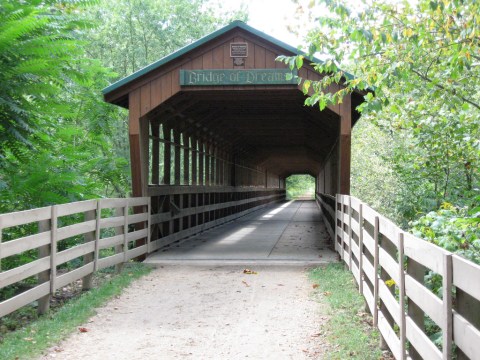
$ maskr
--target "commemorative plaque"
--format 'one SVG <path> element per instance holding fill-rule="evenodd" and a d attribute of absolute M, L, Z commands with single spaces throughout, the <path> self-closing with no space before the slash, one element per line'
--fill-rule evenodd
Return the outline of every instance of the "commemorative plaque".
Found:
<path fill-rule="evenodd" d="M 235 43 L 230 43 L 230 57 L 237 58 L 244 58 L 248 57 L 248 44 L 244 42 L 233 42 Z"/>

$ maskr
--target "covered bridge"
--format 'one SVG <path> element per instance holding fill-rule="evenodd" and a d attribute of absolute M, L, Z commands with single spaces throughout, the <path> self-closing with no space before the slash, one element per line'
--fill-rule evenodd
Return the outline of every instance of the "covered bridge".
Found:
<path fill-rule="evenodd" d="M 305 96 L 292 73 L 286 65 L 275 60 L 280 55 L 300 55 L 298 50 L 239 21 L 230 24 L 115 83 L 103 90 L 107 102 L 129 109 L 129 130 L 133 191 L 133 196 L 152 196 L 152 223 L 155 227 L 152 240 L 163 239 L 159 244 L 164 245 L 234 218 L 270 202 L 285 199 L 285 178 L 293 174 L 310 174 L 316 178 L 316 192 L 324 194 L 349 193 L 351 128 L 360 115 L 354 109 L 363 99 L 363 95 L 358 93 L 349 94 L 340 105 L 327 107 L 324 111 L 304 105 Z M 297 73 L 303 79 L 318 80 L 322 77 L 308 64 Z"/>

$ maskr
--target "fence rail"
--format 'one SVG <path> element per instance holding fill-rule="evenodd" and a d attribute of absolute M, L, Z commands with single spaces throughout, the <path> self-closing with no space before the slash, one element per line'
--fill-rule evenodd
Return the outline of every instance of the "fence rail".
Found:
<path fill-rule="evenodd" d="M 403 231 L 389 220 L 379 214 L 361 201 L 351 196 L 339 195 L 335 198 L 317 194 L 317 200 L 326 213 L 334 214 L 335 248 L 352 273 L 372 315 L 374 323 L 381 333 L 383 345 L 388 347 L 397 359 L 451 359 L 454 352 L 458 359 L 480 359 L 480 266 Z M 441 286 L 436 294 L 428 287 L 424 276 L 434 276 L 441 280 Z M 441 341 L 432 340 L 426 330 L 427 327 L 431 329 L 437 327 L 441 336 Z M 331 228 L 333 222 L 327 220 Z M 331 206 L 333 198 L 335 207 Z"/>
<path fill-rule="evenodd" d="M 285 198 L 285 191 L 277 189 L 253 188 L 164 186 L 151 188 L 152 197 L 101 199 L 71 203 L 0 215 L 0 318 L 26 305 L 38 300 L 38 312 L 43 313 L 48 310 L 51 296 L 60 288 L 81 279 L 83 289 L 90 289 L 93 272 L 111 266 L 119 266 L 123 263 L 158 249 L 179 240 L 232 220 Z M 16 286 L 11 295 L 4 292 L 7 286 Z"/>
<path fill-rule="evenodd" d="M 150 219 L 150 197 L 139 198 L 103 199 L 78 202 L 0 215 L 0 266 L 6 269 L 0 273 L 0 290 L 10 285 L 32 278 L 33 284 L 24 291 L 0 302 L 0 318 L 38 299 L 38 312 L 43 313 L 48 309 L 51 296 L 61 287 L 83 278 L 83 289 L 91 288 L 91 276 L 93 272 L 107 267 L 120 264 L 149 252 L 151 246 L 149 233 Z M 33 251 L 37 254 L 31 254 L 25 264 L 11 268 L 11 257 L 17 257 L 15 264 L 22 260 L 17 258 Z M 26 234 L 13 239 L 9 234 Z"/>

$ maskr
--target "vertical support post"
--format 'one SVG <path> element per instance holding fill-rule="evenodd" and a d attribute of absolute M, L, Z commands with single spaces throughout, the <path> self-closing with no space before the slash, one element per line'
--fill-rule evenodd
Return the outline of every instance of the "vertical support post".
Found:
<path fill-rule="evenodd" d="M 140 120 L 140 132 L 141 152 L 140 156 L 141 164 L 141 177 L 142 191 L 140 196 L 146 196 L 148 188 L 149 176 L 149 165 L 150 161 L 149 144 L 149 128 L 150 128 L 149 124 L 150 120 L 147 118 L 145 118 Z"/>
<path fill-rule="evenodd" d="M 334 226 L 334 232 L 335 236 L 334 241 L 334 247 L 335 251 L 339 254 L 338 241 L 338 235 L 339 237 L 338 230 L 338 203 L 341 195 L 337 194 L 335 196 L 335 207 Z"/>
<path fill-rule="evenodd" d="M 203 141 L 199 140 L 198 146 L 199 152 L 199 169 L 198 174 L 199 178 L 198 183 L 200 185 L 205 185 L 204 179 L 205 175 L 205 147 Z"/>
<path fill-rule="evenodd" d="M 343 96 L 343 102 L 339 105 L 340 121 L 339 150 L 339 155 L 338 178 L 339 183 L 338 185 L 339 193 L 349 195 L 350 193 L 350 176 L 351 154 L 351 135 L 352 119 L 351 98 L 351 94 Z"/>
<path fill-rule="evenodd" d="M 159 147 L 160 142 L 159 137 L 160 137 L 159 130 L 160 124 L 155 122 L 151 122 L 152 142 L 152 184 L 157 185 L 159 184 L 159 175 L 160 153 L 160 145 Z"/>
<path fill-rule="evenodd" d="M 351 206 L 351 198 L 352 197 L 348 196 L 348 225 L 349 229 L 348 234 L 349 245 L 348 243 L 349 249 L 348 251 L 349 255 L 349 262 L 348 266 L 350 271 L 352 270 L 352 236 L 351 221 L 353 214 Z"/>
<path fill-rule="evenodd" d="M 359 205 L 359 257 L 358 262 L 359 260 L 359 270 L 360 274 L 359 279 L 360 277 L 359 290 L 360 294 L 363 295 L 363 281 L 365 274 L 364 276 L 363 263 L 363 254 L 364 250 L 363 237 L 364 224 L 363 215 L 363 205 L 361 202 Z"/>
<path fill-rule="evenodd" d="M 209 186 L 211 185 L 210 178 L 210 173 L 211 175 L 210 168 L 211 161 L 210 158 L 210 146 L 212 146 L 208 143 L 205 143 L 205 181 L 204 185 Z"/>
<path fill-rule="evenodd" d="M 50 292 L 52 296 L 55 294 L 56 286 L 56 264 L 57 242 L 57 227 L 58 223 L 57 212 L 57 206 L 55 205 L 51 207 L 51 245 L 50 250 L 51 248 L 50 255 Z"/>
<path fill-rule="evenodd" d="M 444 317 L 444 322 L 442 331 L 443 339 L 442 338 L 443 359 L 447 360 L 452 358 L 452 349 L 453 327 L 452 298 L 453 267 L 452 260 L 452 254 L 444 254 L 443 269 L 442 292 L 443 307 Z"/>
<path fill-rule="evenodd" d="M 183 153 L 184 151 L 183 161 L 184 159 L 183 170 L 183 184 L 186 185 L 190 185 L 190 149 L 190 139 L 187 134 L 186 136 L 184 133 L 184 139 L 183 137 L 184 144 Z"/>
<path fill-rule="evenodd" d="M 212 144 L 211 147 L 211 165 L 210 169 L 211 169 L 210 181 L 210 185 L 214 186 L 217 185 L 217 179 L 218 175 L 216 167 L 218 160 L 217 162 L 216 155 L 216 149 L 217 149 L 216 145 Z"/>
<path fill-rule="evenodd" d="M 152 209 L 151 202 L 151 197 L 148 197 L 147 211 L 148 215 L 146 227 L 148 229 L 147 236 L 147 252 L 148 254 L 152 252 L 151 245 L 151 235 L 152 231 L 151 224 L 151 207 Z"/>
<path fill-rule="evenodd" d="M 400 352 L 402 360 L 406 358 L 406 326 L 405 303 L 405 282 L 404 259 L 404 236 L 403 232 L 399 232 L 398 237 L 398 254 L 399 276 L 399 309 L 400 313 L 399 315 L 400 323 L 398 324 L 399 328 L 400 346 Z"/>
<path fill-rule="evenodd" d="M 197 140 L 195 137 L 191 137 L 191 144 L 192 150 L 191 154 L 192 158 L 191 159 L 192 167 L 191 172 L 192 176 L 192 180 L 191 185 L 195 185 L 199 184 L 199 183 L 197 175 L 197 164 L 198 156 L 199 152 L 197 148 Z"/>
<path fill-rule="evenodd" d="M 124 262 L 125 264 L 128 260 L 128 250 L 129 246 L 128 233 L 129 233 L 128 228 L 129 205 L 129 202 L 128 197 L 125 201 L 125 205 L 123 208 L 124 223 L 123 227 L 124 241 L 123 247 L 124 257 Z"/>
<path fill-rule="evenodd" d="M 171 153 L 172 147 L 171 140 L 171 129 L 165 123 L 163 127 L 165 143 L 164 144 L 164 170 L 163 168 L 164 174 L 164 184 L 166 185 L 170 185 L 171 183 Z"/>
<path fill-rule="evenodd" d="M 341 235 L 340 233 L 341 240 L 341 244 L 340 242 L 341 247 L 340 252 L 340 257 L 343 261 L 344 257 L 344 246 L 345 238 L 344 240 L 345 235 L 344 226 L 344 195 L 340 195 L 340 217 L 341 215 L 340 222 L 340 227 Z"/>
<path fill-rule="evenodd" d="M 115 209 L 115 215 L 119 217 L 120 216 L 124 216 L 124 220 L 123 225 L 115 228 L 115 234 L 118 235 L 122 235 L 123 233 L 123 240 L 124 238 L 123 244 L 116 245 L 115 248 L 115 253 L 118 254 L 124 252 L 125 247 L 128 247 L 127 236 L 125 232 L 125 207 L 120 207 Z M 123 263 L 120 263 L 115 265 L 115 272 L 117 273 L 121 272 L 121 271 L 123 267 Z M 125 254 L 124 256 L 124 262 L 125 260 Z"/>
<path fill-rule="evenodd" d="M 180 185 L 181 183 L 181 145 L 180 147 L 181 139 L 181 135 L 177 128 L 176 130 L 174 127 L 174 184 L 176 185 Z"/>
<path fill-rule="evenodd" d="M 50 306 L 50 301 L 51 297 L 50 293 L 38 299 L 38 306 L 37 311 L 39 315 L 45 314 L 49 310 Z M 38 259 L 50 256 L 51 245 L 45 245 L 38 248 Z M 38 276 L 38 284 L 41 284 L 50 281 L 50 270 L 46 270 L 39 273 Z M 38 227 L 38 232 L 40 233 L 45 232 L 51 230 L 50 221 L 48 220 L 44 220 L 39 222 Z M 0 249 L 1 247 L 1 236 L 2 232 L 0 228 Z"/>
<path fill-rule="evenodd" d="M 142 185 L 141 156 L 140 129 L 140 108 L 141 102 L 140 98 L 141 92 L 139 88 L 129 93 L 129 133 L 130 153 L 131 163 L 132 185 L 132 196 L 142 196 Z"/>
<path fill-rule="evenodd" d="M 375 215 L 374 226 L 374 283 L 374 293 L 373 316 L 373 324 L 375 327 L 378 326 L 378 310 L 379 288 L 379 279 L 378 275 L 379 259 L 379 217 Z"/>
<path fill-rule="evenodd" d="M 99 254 L 100 238 L 101 233 L 100 229 L 101 213 L 101 200 L 97 200 L 96 221 L 96 227 L 95 242 L 94 263 L 94 271 L 97 271 L 98 269 Z"/>
<path fill-rule="evenodd" d="M 93 285 L 93 273 L 91 273 L 82 278 L 82 289 L 87 290 L 91 289 Z M 84 234 L 84 242 L 87 243 L 94 241 L 96 236 L 96 231 Z M 95 210 L 85 212 L 85 221 L 90 221 L 96 219 L 96 215 Z M 94 253 L 90 253 L 83 256 L 83 261 L 85 265 L 93 261 L 94 261 Z"/>

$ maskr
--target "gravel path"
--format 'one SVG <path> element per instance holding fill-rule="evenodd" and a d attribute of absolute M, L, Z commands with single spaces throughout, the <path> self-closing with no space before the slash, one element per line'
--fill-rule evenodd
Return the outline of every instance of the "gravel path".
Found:
<path fill-rule="evenodd" d="M 98 310 L 96 315 L 83 325 L 88 331 L 76 333 L 44 354 L 40 359 L 129 359 L 313 359 L 322 359 L 324 346 L 321 332 L 326 316 L 321 313 L 322 307 L 312 296 L 312 287 L 307 278 L 307 272 L 305 266 L 251 266 L 258 274 L 243 274 L 244 267 L 234 266 L 198 266 L 168 265 L 157 269 L 147 276 L 135 282 L 120 296 Z"/>

